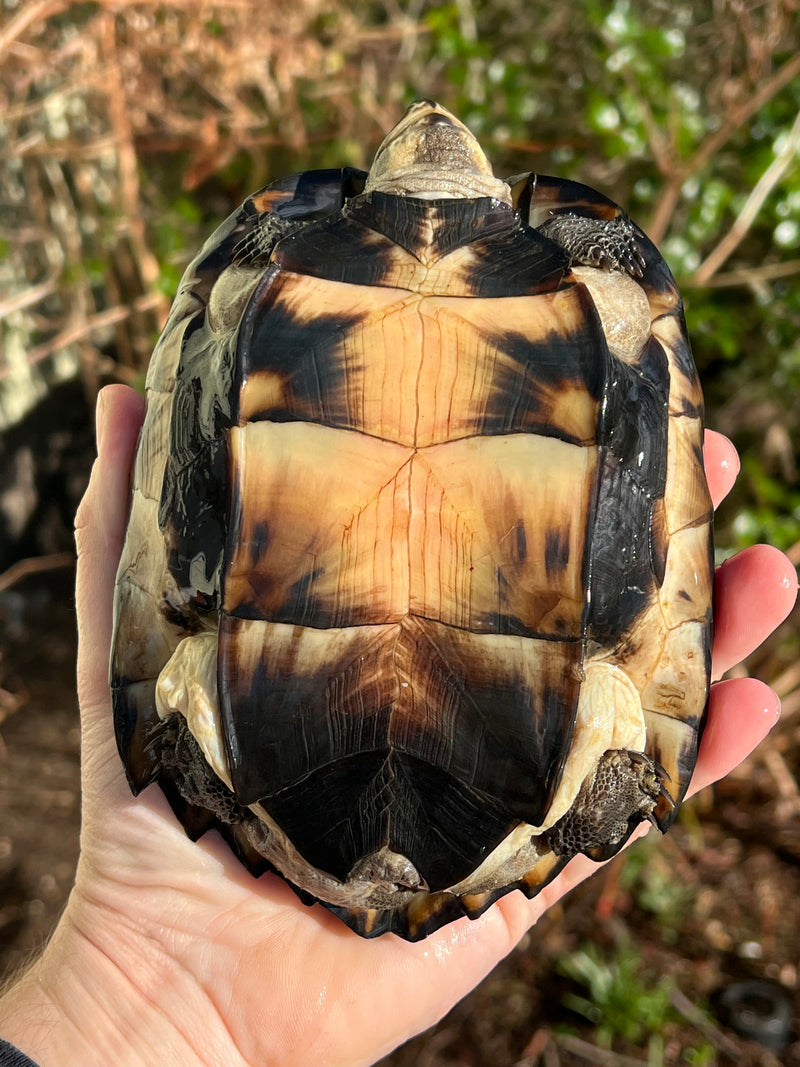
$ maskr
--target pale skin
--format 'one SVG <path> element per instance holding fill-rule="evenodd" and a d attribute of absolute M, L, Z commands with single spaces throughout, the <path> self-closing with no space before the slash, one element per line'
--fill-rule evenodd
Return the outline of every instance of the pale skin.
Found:
<path fill-rule="evenodd" d="M 408 1038 L 433 1024 L 476 984 L 558 898 L 598 868 L 580 857 L 533 901 L 511 892 L 477 921 L 462 920 L 413 945 L 391 936 L 368 942 L 356 937 L 321 907 L 305 908 L 277 876 L 252 879 L 214 834 L 190 843 L 155 786 L 134 800 L 128 789 L 114 742 L 107 677 L 113 583 L 126 520 L 129 468 L 144 404 L 140 396 L 120 385 L 103 390 L 98 408 L 99 457 L 77 519 L 79 650 L 78 679 L 83 741 L 83 827 L 76 883 L 57 930 L 41 957 L 0 999 L 0 1034 L 45 1067 L 80 1065 L 268 1067 L 312 1064 L 347 1067 L 372 1063 Z M 729 560 L 716 575 L 715 679 L 761 643 L 790 610 L 797 592 L 795 570 L 781 553 L 761 545 Z M 735 679 L 714 685 L 692 793 L 725 775 L 752 751 L 779 718 L 779 700 L 767 686 L 754 679 Z M 738 470 L 738 458 L 726 438 L 708 434 L 705 463 L 715 505 L 728 493 Z"/>

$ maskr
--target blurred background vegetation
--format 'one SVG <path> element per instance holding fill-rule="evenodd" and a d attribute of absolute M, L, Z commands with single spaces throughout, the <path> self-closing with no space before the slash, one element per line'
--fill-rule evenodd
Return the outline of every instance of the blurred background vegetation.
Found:
<path fill-rule="evenodd" d="M 800 561 L 800 283 L 800 13 L 796 0 L 573 0 L 350 1 L 154 0 L 0 0 L 0 505 L 11 504 L 0 537 L 0 591 L 14 588 L 25 574 L 69 562 L 72 554 L 62 535 L 91 458 L 91 409 L 98 387 L 111 380 L 139 385 L 183 267 L 210 230 L 256 187 L 293 170 L 348 164 L 366 167 L 383 135 L 414 98 L 433 97 L 458 114 L 478 136 L 500 175 L 533 170 L 584 180 L 624 205 L 662 249 L 682 289 L 696 358 L 706 390 L 709 425 L 732 436 L 743 456 L 742 478 L 717 523 L 719 554 L 765 539 Z M 598 1057 L 604 1048 L 639 1049 L 639 1062 L 711 1063 L 726 1055 L 721 1034 L 702 1012 L 691 1024 L 695 1038 L 673 1039 L 714 986 L 729 955 L 750 960 L 744 971 L 795 990 L 800 920 L 781 948 L 772 917 L 773 959 L 765 960 L 763 928 L 739 937 L 702 894 L 730 874 L 730 820 L 720 830 L 709 860 L 709 832 L 698 829 L 699 802 L 679 829 L 689 860 L 672 845 L 636 869 L 617 860 L 587 906 L 593 921 L 574 913 L 571 932 L 548 928 L 518 956 L 498 1009 L 490 983 L 480 1018 L 507 1034 L 534 1033 L 530 1041 L 495 1048 L 447 1025 L 397 1064 L 628 1062 L 580 1055 L 549 1031 L 553 997 L 520 992 L 531 977 L 541 984 L 538 950 L 561 961 L 544 976 Z M 763 878 L 796 897 L 800 690 L 795 626 L 789 624 L 746 666 L 775 685 L 784 699 L 784 719 L 769 748 L 725 788 L 737 834 L 777 825 L 776 861 L 790 868 L 754 875 L 743 893 L 740 923 L 763 908 Z M 717 970 L 689 979 L 691 1005 L 681 992 L 681 948 L 718 956 Z M 45 426 L 61 434 L 43 459 L 29 443 Z M 0 688 L 0 713 L 12 714 L 26 698 Z M 668 957 L 642 949 L 643 935 L 676 951 Z M 769 1062 L 739 1047 L 731 1062 Z M 57 497 L 62 518 L 42 517 Z M 598 915 L 607 942 L 598 956 Z M 536 1023 L 531 1003 L 548 1009 Z M 474 1007 L 465 1016 L 480 1031 Z"/>

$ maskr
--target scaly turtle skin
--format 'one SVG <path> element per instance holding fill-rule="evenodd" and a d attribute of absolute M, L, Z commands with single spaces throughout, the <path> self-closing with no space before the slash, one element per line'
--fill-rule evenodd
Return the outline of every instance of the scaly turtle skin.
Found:
<path fill-rule="evenodd" d="M 692 774 L 708 693 L 712 578 L 710 501 L 702 465 L 702 402 L 675 284 L 656 248 L 616 205 L 584 185 L 531 174 L 500 182 L 467 128 L 436 104 L 415 104 L 380 147 L 371 171 L 317 171 L 280 181 L 252 196 L 217 230 L 187 271 L 148 373 L 147 412 L 135 465 L 130 523 L 118 576 L 111 680 L 118 745 L 134 792 L 157 780 L 191 838 L 217 828 L 252 872 L 278 871 L 308 904 L 318 900 L 364 937 L 391 931 L 413 941 L 462 915 L 475 917 L 512 888 L 532 896 L 578 852 L 601 860 L 616 853 L 643 819 L 668 829 Z"/>

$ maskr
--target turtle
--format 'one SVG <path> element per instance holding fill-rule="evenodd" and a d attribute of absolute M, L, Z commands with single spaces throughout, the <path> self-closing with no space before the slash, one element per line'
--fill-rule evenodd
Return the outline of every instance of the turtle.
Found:
<path fill-rule="evenodd" d="M 676 284 L 657 248 L 619 205 L 586 185 L 533 172 L 499 180 L 473 133 L 437 102 L 415 103 L 380 145 L 370 169 L 311 170 L 273 183 L 250 196 L 213 234 L 188 268 L 148 368 L 146 412 L 133 469 L 130 514 L 117 580 L 110 678 L 117 745 L 134 794 L 156 781 L 191 839 L 216 829 L 254 876 L 275 872 L 308 904 L 320 903 L 358 934 L 419 940 L 464 915 L 474 919 L 512 889 L 534 896 L 578 853 L 600 862 L 614 855 L 645 820 L 666 832 L 676 816 L 695 764 L 709 693 L 712 616 L 712 508 L 702 461 L 703 403 Z"/>

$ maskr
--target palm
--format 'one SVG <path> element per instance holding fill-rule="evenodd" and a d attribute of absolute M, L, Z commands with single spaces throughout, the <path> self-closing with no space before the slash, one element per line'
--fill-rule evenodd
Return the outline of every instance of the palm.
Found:
<path fill-rule="evenodd" d="M 321 907 L 305 908 L 279 878 L 268 875 L 254 882 L 214 834 L 190 843 L 159 791 L 151 788 L 137 800 L 130 796 L 114 744 L 106 676 L 111 610 L 111 588 L 122 537 L 130 453 L 141 414 L 140 398 L 122 388 L 108 391 L 102 466 L 96 472 L 80 522 L 79 610 L 81 617 L 80 692 L 84 718 L 84 832 L 72 917 L 111 953 L 124 938 L 156 940 L 166 965 L 191 976 L 197 999 L 195 1021 L 209 1049 L 233 1040 L 244 1063 L 367 1063 L 433 1022 L 485 975 L 552 902 L 597 867 L 580 857 L 533 901 L 510 893 L 477 922 L 463 920 L 412 946 L 391 936 L 370 943 L 353 936 Z M 788 562 L 777 552 L 763 548 L 745 553 L 718 573 L 714 673 L 716 678 L 758 645 L 786 614 L 794 599 L 794 577 Z M 751 750 L 776 720 L 777 699 L 763 684 L 745 678 L 716 685 L 693 788 L 697 789 L 728 772 Z M 711 434 L 705 460 L 715 503 L 730 490 L 736 467 L 732 445 Z M 188 1021 L 193 1005 L 182 1004 Z"/>

